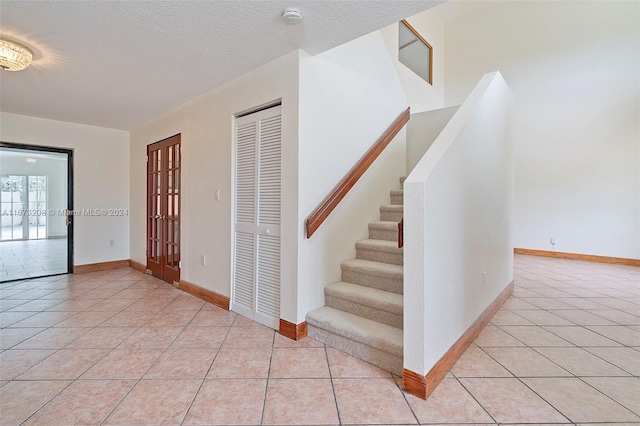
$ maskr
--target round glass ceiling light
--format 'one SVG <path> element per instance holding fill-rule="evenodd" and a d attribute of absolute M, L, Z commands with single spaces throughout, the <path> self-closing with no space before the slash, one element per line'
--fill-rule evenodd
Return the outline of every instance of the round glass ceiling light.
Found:
<path fill-rule="evenodd" d="M 32 60 L 33 54 L 31 50 L 19 43 L 6 39 L 0 38 L 0 69 L 10 71 L 19 71 L 28 67 Z"/>

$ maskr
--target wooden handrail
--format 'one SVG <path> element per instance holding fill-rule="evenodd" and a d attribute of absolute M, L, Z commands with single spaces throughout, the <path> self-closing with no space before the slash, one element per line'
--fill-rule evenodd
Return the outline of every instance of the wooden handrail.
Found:
<path fill-rule="evenodd" d="M 362 157 L 314 210 L 308 217 L 305 222 L 306 232 L 306 238 L 310 238 L 355 184 L 409 120 L 410 116 L 410 108 L 408 108 L 398 116 L 398 117 Z"/>

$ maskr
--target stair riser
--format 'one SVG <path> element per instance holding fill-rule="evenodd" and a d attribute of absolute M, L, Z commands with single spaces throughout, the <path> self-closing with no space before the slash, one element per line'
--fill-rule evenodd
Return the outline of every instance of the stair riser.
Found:
<path fill-rule="evenodd" d="M 369 229 L 369 238 L 374 239 L 390 241 L 397 241 L 398 235 L 398 231 L 396 230 Z"/>
<path fill-rule="evenodd" d="M 380 214 L 380 220 L 383 221 L 389 221 L 400 222 L 400 221 L 403 217 L 403 212 L 389 211 L 382 211 L 381 209 Z"/>
<path fill-rule="evenodd" d="M 366 274 L 351 270 L 342 270 L 342 281 L 387 291 L 399 294 L 403 294 L 403 280 L 400 278 L 389 278 Z"/>
<path fill-rule="evenodd" d="M 397 356 L 384 352 L 380 350 L 332 333 L 309 324 L 308 327 L 308 336 L 314 339 L 322 342 L 332 347 L 375 365 L 384 370 L 400 376 L 402 376 L 403 370 L 403 362 L 402 357 Z"/>
<path fill-rule="evenodd" d="M 392 195 L 390 198 L 390 203 L 393 205 L 403 205 L 403 195 Z"/>
<path fill-rule="evenodd" d="M 385 263 L 397 265 L 403 265 L 403 253 L 392 253 L 381 251 L 356 248 L 356 258 L 359 259 L 367 260 Z"/>
<path fill-rule="evenodd" d="M 336 297 L 325 295 L 325 305 L 343 311 L 365 318 L 395 327 L 403 330 L 403 316 L 395 313 L 384 311 Z"/>

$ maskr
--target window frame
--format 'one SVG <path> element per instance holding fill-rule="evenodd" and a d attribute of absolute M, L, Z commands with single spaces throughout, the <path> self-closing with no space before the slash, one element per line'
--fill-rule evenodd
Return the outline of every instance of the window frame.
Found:
<path fill-rule="evenodd" d="M 426 46 L 428 50 L 429 54 L 429 60 L 428 79 L 426 79 L 413 69 L 400 60 L 400 51 L 401 47 L 399 42 L 398 45 L 398 62 L 399 62 L 414 73 L 423 80 L 425 80 L 428 84 L 433 85 L 433 46 L 411 25 L 405 18 L 399 22 L 398 35 L 400 31 L 400 25 L 403 25 L 416 36 L 416 38 Z"/>

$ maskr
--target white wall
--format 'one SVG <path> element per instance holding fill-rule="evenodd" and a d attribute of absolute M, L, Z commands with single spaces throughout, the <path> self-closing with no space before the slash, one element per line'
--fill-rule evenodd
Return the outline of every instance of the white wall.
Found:
<path fill-rule="evenodd" d="M 49 158 L 38 157 L 36 163 L 27 163 L 24 159 L 30 156 L 28 151 L 21 155 L 6 155 L 0 151 L 0 173 L 4 174 L 8 174 L 32 176 L 47 176 L 47 191 L 46 208 L 47 212 L 53 209 L 56 213 L 67 208 L 67 166 L 66 155 L 62 154 L 54 154 Z M 54 214 L 48 214 L 46 219 L 47 221 L 47 237 L 53 237 L 66 236 L 67 230 L 64 215 Z M 23 209 L 28 209 L 28 205 L 23 205 Z"/>
<path fill-rule="evenodd" d="M 445 100 L 448 105 L 459 103 L 483 73 L 499 69 L 517 98 L 517 116 L 515 234 L 515 247 L 551 250 L 550 237 L 557 238 L 555 249 L 559 251 L 640 259 L 640 15 L 638 2 L 591 1 L 524 1 L 503 3 L 489 9 L 481 10 L 447 23 L 445 30 L 446 66 Z"/>
<path fill-rule="evenodd" d="M 180 132 L 182 136 L 182 201 L 181 241 L 182 255 L 181 279 L 226 296 L 231 296 L 232 258 L 232 205 L 233 123 L 235 114 L 282 99 L 282 141 L 283 163 L 282 214 L 281 317 L 290 321 L 296 318 L 296 269 L 298 230 L 297 196 L 298 110 L 298 52 L 294 52 L 238 78 L 179 107 L 131 132 L 131 258 L 139 263 L 146 264 L 146 146 Z M 200 255 L 205 255 L 207 260 L 205 267 L 200 264 Z M 221 201 L 215 201 L 215 191 L 220 189 Z"/>
<path fill-rule="evenodd" d="M 445 73 L 445 52 L 444 23 L 434 14 L 428 10 L 407 18 L 412 27 L 425 38 L 433 48 L 433 73 L 432 86 L 403 64 L 398 61 L 398 43 L 399 35 L 397 22 L 380 30 L 385 42 L 386 47 L 393 62 L 407 97 L 408 103 L 411 107 L 411 112 L 415 113 L 444 107 Z"/>
<path fill-rule="evenodd" d="M 316 56 L 302 55 L 300 65 L 300 101 L 299 208 L 299 301 L 297 323 L 302 322 L 306 313 L 324 304 L 324 286 L 340 280 L 340 263 L 355 257 L 355 241 L 368 238 L 367 222 L 379 220 L 379 205 L 389 203 L 389 189 L 400 188 L 398 179 L 405 174 L 405 131 L 401 132 L 310 239 L 305 239 L 304 228 L 305 219 L 407 106 L 407 100 L 380 32 L 375 32 Z"/>
<path fill-rule="evenodd" d="M 512 128 L 513 95 L 498 72 L 484 76 L 409 176 L 404 184 L 404 269 L 404 368 L 425 375 L 513 279 L 513 238 L 512 233 L 513 191 Z"/>
<path fill-rule="evenodd" d="M 0 113 L 0 140 L 8 142 L 73 149 L 74 173 L 74 209 L 129 209 L 129 132 L 5 113 Z M 74 265 L 79 265 L 129 259 L 129 216 L 75 216 L 74 221 Z M 114 245 L 110 247 L 110 240 L 114 240 Z"/>
<path fill-rule="evenodd" d="M 419 113 L 411 115 L 411 119 L 407 125 L 406 160 L 406 169 L 409 174 L 418 163 L 443 129 L 458 109 L 458 106 L 448 107 Z"/>

